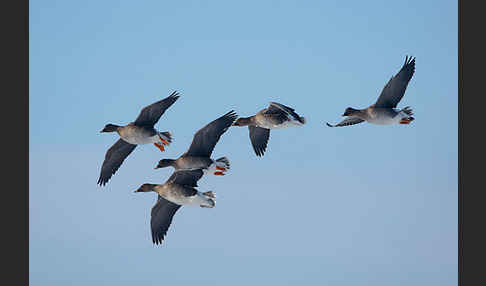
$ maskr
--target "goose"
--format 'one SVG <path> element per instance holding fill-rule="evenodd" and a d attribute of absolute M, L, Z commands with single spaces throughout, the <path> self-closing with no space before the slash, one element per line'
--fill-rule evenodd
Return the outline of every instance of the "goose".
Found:
<path fill-rule="evenodd" d="M 179 97 L 176 90 L 171 95 L 166 98 L 156 102 L 143 108 L 135 121 L 123 126 L 112 124 L 108 124 L 100 131 L 101 133 L 110 132 L 117 132 L 120 138 L 118 141 L 107 150 L 101 169 L 99 178 L 97 184 L 103 187 L 109 181 L 112 176 L 119 168 L 125 159 L 130 155 L 137 145 L 148 144 L 153 144 L 163 152 L 164 150 L 164 145 L 167 146 L 172 142 L 172 137 L 170 132 L 160 132 L 153 127 L 169 107 L 176 102 Z"/>
<path fill-rule="evenodd" d="M 415 58 L 406 56 L 405 62 L 399 72 L 389 80 L 383 89 L 377 101 L 372 105 L 363 109 L 356 109 L 349 107 L 347 108 L 342 116 L 348 116 L 342 121 L 335 125 L 325 123 L 330 127 L 337 127 L 348 126 L 360 123 L 366 121 L 373 124 L 380 125 L 403 124 L 410 124 L 414 119 L 412 109 L 408 106 L 402 109 L 396 109 L 396 107 L 404 95 L 406 88 L 414 73 L 415 69 Z"/>
<path fill-rule="evenodd" d="M 270 102 L 269 107 L 261 110 L 255 115 L 248 117 L 242 117 L 237 119 L 233 126 L 248 126 L 249 130 L 249 135 L 252 146 L 256 155 L 260 157 L 263 156 L 266 150 L 270 133 L 270 129 L 282 129 L 297 126 L 301 126 L 306 123 L 306 119 L 298 115 L 293 108 L 274 102 Z"/>
<path fill-rule="evenodd" d="M 233 109 L 227 113 L 204 126 L 195 133 L 193 140 L 188 150 L 177 159 L 161 159 L 155 169 L 169 167 L 173 167 L 176 171 L 183 170 L 187 170 L 202 169 L 206 175 L 212 173 L 215 175 L 223 176 L 230 167 L 229 160 L 225 157 L 214 159 L 210 158 L 214 148 L 220 138 L 233 123 L 236 120 L 237 116 Z"/>
<path fill-rule="evenodd" d="M 171 224 L 174 215 L 181 206 L 186 205 L 199 206 L 203 208 L 213 208 L 215 205 L 215 193 L 210 191 L 206 192 L 200 192 L 195 189 L 197 182 L 203 175 L 203 171 L 199 169 L 197 170 L 185 170 L 174 172 L 168 180 L 163 184 L 151 184 L 147 183 L 140 186 L 135 192 L 156 192 L 158 195 L 157 201 L 151 210 L 151 222 L 150 220 L 152 238 L 152 242 L 157 245 L 162 243 Z"/>

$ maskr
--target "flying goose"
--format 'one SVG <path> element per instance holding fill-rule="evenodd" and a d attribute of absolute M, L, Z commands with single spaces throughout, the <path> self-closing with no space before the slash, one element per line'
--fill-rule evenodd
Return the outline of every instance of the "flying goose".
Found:
<path fill-rule="evenodd" d="M 197 182 L 203 175 L 203 170 L 196 170 L 186 171 L 186 170 L 174 172 L 168 180 L 163 184 L 144 184 L 134 192 L 154 192 L 158 193 L 158 198 L 151 211 L 151 226 L 152 240 L 154 244 L 161 244 L 166 234 L 176 212 L 182 205 L 190 205 L 199 206 L 205 208 L 213 208 L 215 205 L 215 194 L 211 191 L 202 193 L 196 190 Z"/>
<path fill-rule="evenodd" d="M 203 169 L 204 174 L 212 173 L 215 175 L 225 175 L 225 173 L 230 167 L 229 161 L 225 156 L 214 160 L 210 158 L 212 151 L 222 135 L 233 123 L 237 117 L 236 113 L 233 110 L 209 123 L 195 133 L 192 143 L 187 151 L 176 160 L 170 159 L 161 159 L 155 169 L 167 167 L 173 167 L 176 171 L 183 170 Z"/>
<path fill-rule="evenodd" d="M 266 149 L 270 133 L 270 129 L 280 129 L 304 125 L 306 122 L 305 118 L 298 115 L 294 109 L 279 103 L 274 102 L 270 102 L 269 107 L 260 111 L 255 115 L 247 118 L 242 117 L 237 119 L 233 126 L 248 126 L 250 141 L 257 156 L 263 156 Z"/>
<path fill-rule="evenodd" d="M 97 183 L 101 186 L 104 186 L 118 169 L 124 161 L 137 145 L 144 144 L 150 144 L 152 143 L 162 151 L 164 151 L 164 145 L 168 146 L 173 141 L 170 132 L 160 132 L 154 128 L 154 126 L 167 109 L 179 98 L 178 94 L 175 90 L 170 96 L 154 103 L 143 108 L 135 121 L 124 126 L 120 126 L 113 124 L 107 124 L 101 132 L 117 132 L 120 138 L 115 144 L 110 147 L 106 153 L 104 161 L 102 165 L 100 175 Z"/>
<path fill-rule="evenodd" d="M 342 116 L 349 116 L 345 119 L 336 125 L 333 125 L 326 123 L 329 127 L 339 127 L 353 125 L 366 121 L 370 123 L 380 125 L 403 124 L 408 124 L 414 120 L 412 109 L 408 106 L 400 110 L 395 108 L 404 95 L 406 88 L 414 73 L 415 69 L 415 58 L 406 56 L 405 62 L 400 71 L 390 79 L 383 89 L 376 103 L 364 109 L 356 109 L 349 107 L 347 108 Z"/>

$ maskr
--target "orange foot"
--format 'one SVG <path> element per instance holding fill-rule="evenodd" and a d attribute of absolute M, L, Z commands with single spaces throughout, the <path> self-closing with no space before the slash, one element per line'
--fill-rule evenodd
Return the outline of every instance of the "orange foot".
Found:
<path fill-rule="evenodd" d="M 165 151 L 165 149 L 163 145 L 161 144 L 155 143 L 153 144 L 163 152 Z"/>
<path fill-rule="evenodd" d="M 226 171 L 226 168 L 224 168 L 216 166 L 216 169 L 219 170 L 224 171 L 222 172 Z"/>
<path fill-rule="evenodd" d="M 169 142 L 164 139 L 159 135 L 159 137 L 163 144 L 168 146 L 169 144 Z"/>
<path fill-rule="evenodd" d="M 400 124 L 408 124 L 415 119 L 412 117 L 408 117 L 410 118 L 405 118 L 401 119 Z"/>
<path fill-rule="evenodd" d="M 222 172 L 214 172 L 214 175 L 218 175 L 222 176 L 226 175 Z"/>

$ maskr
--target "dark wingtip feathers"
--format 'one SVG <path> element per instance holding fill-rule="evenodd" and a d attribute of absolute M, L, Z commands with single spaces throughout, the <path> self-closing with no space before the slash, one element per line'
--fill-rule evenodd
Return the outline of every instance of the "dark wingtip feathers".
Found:
<path fill-rule="evenodd" d="M 266 151 L 267 146 L 266 145 L 264 146 L 256 147 L 258 146 L 253 146 L 253 143 L 252 146 L 255 153 L 258 157 L 262 157 Z"/>
<path fill-rule="evenodd" d="M 102 179 L 101 176 L 100 177 L 97 182 L 97 185 L 101 186 L 105 186 L 107 182 L 107 181 Z"/>
<path fill-rule="evenodd" d="M 401 70 L 406 70 L 408 74 L 408 80 L 410 80 L 413 75 L 415 71 L 415 57 L 410 57 L 407 55 L 403 66 Z"/>
<path fill-rule="evenodd" d="M 262 157 L 264 154 L 265 150 L 263 149 L 261 150 L 254 147 L 253 148 L 255 153 L 258 157 Z"/>
<path fill-rule="evenodd" d="M 415 70 L 415 57 L 410 56 L 410 58 L 407 54 L 405 61 L 404 66 L 412 66 L 413 70 Z"/>
<path fill-rule="evenodd" d="M 223 116 L 225 117 L 229 117 L 227 118 L 232 119 L 232 123 L 236 120 L 238 116 L 234 110 L 232 110 L 228 112 Z"/>
<path fill-rule="evenodd" d="M 179 92 L 177 91 L 173 91 L 170 96 L 171 97 L 175 99 L 176 100 L 180 97 L 179 94 Z"/>
<path fill-rule="evenodd" d="M 170 105 L 174 104 L 180 97 L 180 96 L 178 91 L 173 91 L 175 92 L 172 92 L 170 96 L 167 98 L 170 99 L 171 101 Z"/>
<path fill-rule="evenodd" d="M 165 237 L 165 234 L 160 237 L 155 236 L 157 235 L 152 235 L 152 240 L 153 244 L 157 245 L 162 244 L 163 241 Z"/>

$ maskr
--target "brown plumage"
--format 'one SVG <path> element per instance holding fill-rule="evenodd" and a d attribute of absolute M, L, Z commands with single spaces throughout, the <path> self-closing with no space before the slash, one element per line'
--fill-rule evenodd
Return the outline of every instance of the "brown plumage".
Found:
<path fill-rule="evenodd" d="M 298 115 L 294 109 L 279 103 L 274 102 L 270 102 L 269 107 L 259 111 L 258 113 L 250 117 L 244 117 L 238 118 L 236 122 L 232 125 L 237 126 L 248 126 L 250 140 L 255 153 L 258 156 L 263 156 L 266 150 L 270 133 L 270 129 L 281 129 L 296 126 L 304 125 L 306 122 L 305 118 Z"/>
<path fill-rule="evenodd" d="M 215 146 L 223 134 L 224 134 L 237 118 L 237 114 L 232 110 L 204 126 L 195 133 L 193 140 L 188 150 L 177 159 L 164 159 L 160 160 L 156 168 L 172 167 L 176 170 L 185 170 L 202 169 L 206 171 L 211 167 L 214 168 L 214 174 L 219 175 L 223 175 L 226 170 L 230 168 L 228 159 L 224 157 L 214 160 L 210 158 Z"/>
<path fill-rule="evenodd" d="M 339 127 L 353 125 L 366 121 L 373 124 L 384 125 L 388 125 L 397 123 L 402 124 L 408 124 L 414 120 L 412 109 L 410 107 L 406 107 L 400 110 L 396 109 L 397 105 L 403 97 L 408 84 L 412 77 L 415 71 L 415 58 L 406 56 L 405 62 L 399 72 L 388 81 L 376 102 L 372 105 L 363 109 L 356 109 L 349 107 L 346 109 L 343 115 L 349 117 L 335 125 L 333 125 L 326 123 L 329 127 Z"/>
<path fill-rule="evenodd" d="M 144 144 L 150 144 L 152 143 L 162 151 L 164 150 L 164 145 L 167 146 L 171 143 L 172 139 L 170 132 L 160 132 L 155 129 L 154 126 L 165 112 L 179 97 L 177 92 L 173 92 L 170 96 L 143 108 L 135 121 L 124 126 L 120 126 L 113 124 L 107 124 L 100 132 L 117 132 L 120 138 L 115 144 L 110 147 L 106 153 L 101 169 L 99 178 L 97 184 L 104 186 L 116 172 L 124 161 L 137 145 Z"/>

